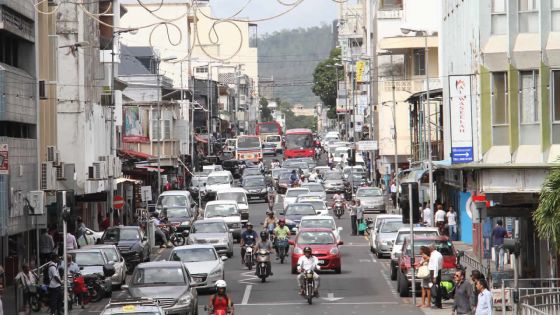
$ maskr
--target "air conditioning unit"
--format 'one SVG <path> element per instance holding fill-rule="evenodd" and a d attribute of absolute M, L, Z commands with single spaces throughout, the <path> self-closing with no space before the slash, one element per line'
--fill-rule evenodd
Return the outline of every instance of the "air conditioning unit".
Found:
<path fill-rule="evenodd" d="M 56 158 L 56 146 L 47 146 L 47 162 L 55 162 Z"/>
<path fill-rule="evenodd" d="M 30 191 L 27 197 L 29 201 L 29 204 L 32 209 L 30 209 L 31 213 L 34 215 L 42 215 L 44 212 L 44 200 L 45 196 L 44 191 Z"/>
<path fill-rule="evenodd" d="M 106 173 L 109 177 L 113 176 L 113 169 L 114 167 L 112 165 L 114 162 L 113 156 L 107 155 L 109 156 L 99 156 L 99 161 L 105 162 L 107 171 Z"/>
<path fill-rule="evenodd" d="M 244 95 L 240 95 L 239 98 L 239 105 L 246 105 L 247 99 L 248 98 Z"/>
<path fill-rule="evenodd" d="M 93 163 L 94 171 L 94 179 L 106 179 L 107 177 L 107 162 L 103 161 L 98 161 L 100 162 L 95 162 Z"/>
<path fill-rule="evenodd" d="M 56 174 L 57 180 L 64 180 L 66 179 L 65 175 L 64 164 L 65 163 L 61 162 L 57 164 L 56 169 Z"/>
<path fill-rule="evenodd" d="M 42 162 L 41 167 L 41 190 L 46 191 L 56 190 L 56 171 L 53 166 L 53 162 Z"/>

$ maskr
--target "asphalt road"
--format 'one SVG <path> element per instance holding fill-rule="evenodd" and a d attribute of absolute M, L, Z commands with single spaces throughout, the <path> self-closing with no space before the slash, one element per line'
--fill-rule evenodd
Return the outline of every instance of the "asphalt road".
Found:
<path fill-rule="evenodd" d="M 369 250 L 367 239 L 363 236 L 351 236 L 349 217 L 346 213 L 336 224 L 343 227 L 342 236 L 344 243 L 341 247 L 342 257 L 342 274 L 336 274 L 329 272 L 320 273 L 321 280 L 320 297 L 313 300 L 313 305 L 309 305 L 297 292 L 296 276 L 290 273 L 290 263 L 281 264 L 274 259 L 272 269 L 274 273 L 264 284 L 254 276 L 254 271 L 248 271 L 241 263 L 238 244 L 236 247 L 234 257 L 226 261 L 226 280 L 228 284 L 228 291 L 234 301 L 236 314 L 260 315 L 267 314 L 321 315 L 340 314 L 425 314 L 411 304 L 411 298 L 399 298 L 396 291 L 396 283 L 389 280 L 389 260 L 376 258 Z M 256 226 L 263 222 L 267 207 L 265 203 L 252 203 L 250 207 L 250 220 Z M 97 303 L 90 305 L 85 310 L 75 310 L 71 313 L 88 314 L 99 314 L 107 302 L 107 298 Z M 170 249 L 156 249 L 152 260 L 166 259 Z M 201 293 L 199 296 L 200 314 L 207 314 L 201 307 L 208 303 L 210 293 Z M 124 296 L 126 292 L 113 292 L 114 297 Z M 275 207 L 280 207 L 282 201 L 280 197 Z"/>

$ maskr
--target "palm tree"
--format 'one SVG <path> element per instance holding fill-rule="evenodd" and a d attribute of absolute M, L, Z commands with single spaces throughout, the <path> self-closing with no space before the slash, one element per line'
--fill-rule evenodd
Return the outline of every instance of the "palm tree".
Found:
<path fill-rule="evenodd" d="M 541 240 L 547 240 L 551 256 L 551 277 L 554 277 L 556 262 L 556 254 L 560 249 L 560 165 L 551 168 L 550 172 L 546 178 L 542 186 L 538 208 L 536 210 L 533 215 L 533 219 L 537 230 L 538 235 Z"/>

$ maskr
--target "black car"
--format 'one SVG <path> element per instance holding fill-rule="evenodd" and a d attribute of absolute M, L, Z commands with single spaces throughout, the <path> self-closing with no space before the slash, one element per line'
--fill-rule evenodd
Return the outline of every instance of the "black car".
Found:
<path fill-rule="evenodd" d="M 276 189 L 277 193 L 281 194 L 285 193 L 290 184 L 291 171 L 287 170 L 286 172 L 283 172 L 279 174 L 278 179 L 276 182 Z"/>
<path fill-rule="evenodd" d="M 258 175 L 256 176 L 250 176 L 244 177 L 242 187 L 247 191 L 247 195 L 248 201 L 255 200 L 261 200 L 264 202 L 268 202 L 267 195 L 268 195 L 267 190 L 266 181 L 263 175 Z"/>
<path fill-rule="evenodd" d="M 150 260 L 151 249 L 147 238 L 139 226 L 114 226 L 107 229 L 100 240 L 100 243 L 105 244 L 116 245 L 125 260 L 127 267 L 127 269 L 131 271 L 139 264 Z"/>
<path fill-rule="evenodd" d="M 229 159 L 231 160 L 226 160 L 222 162 L 222 167 L 223 169 L 231 172 L 235 179 L 241 177 L 242 171 L 241 166 L 243 161 L 234 159 Z"/>
<path fill-rule="evenodd" d="M 240 181 L 242 184 L 246 177 L 257 176 L 262 176 L 262 175 L 261 171 L 257 168 L 247 168 L 243 170 L 243 173 Z"/>

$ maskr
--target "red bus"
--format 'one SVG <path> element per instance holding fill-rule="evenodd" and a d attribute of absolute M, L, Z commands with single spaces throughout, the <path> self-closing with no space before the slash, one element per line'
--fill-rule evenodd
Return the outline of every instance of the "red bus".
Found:
<path fill-rule="evenodd" d="M 278 122 L 274 121 L 269 121 L 271 122 L 258 122 L 256 125 L 256 134 L 260 137 L 263 142 L 266 140 L 266 136 L 271 135 L 282 135 L 282 128 Z"/>
<path fill-rule="evenodd" d="M 284 157 L 288 158 L 307 157 L 314 157 L 314 143 L 313 132 L 309 129 L 300 128 L 296 129 L 291 129 L 287 130 L 285 136 L 284 153 Z"/>

